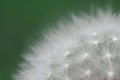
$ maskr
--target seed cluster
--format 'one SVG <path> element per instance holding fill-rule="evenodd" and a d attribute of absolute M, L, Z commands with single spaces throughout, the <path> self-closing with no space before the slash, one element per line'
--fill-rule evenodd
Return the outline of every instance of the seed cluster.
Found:
<path fill-rule="evenodd" d="M 80 39 L 79 42 L 79 46 L 76 47 L 67 51 L 63 52 L 65 54 L 60 56 L 60 55 L 56 57 L 56 56 L 51 59 L 51 65 L 50 70 L 51 68 L 50 74 L 48 80 L 98 80 L 103 79 L 108 80 L 112 80 L 116 78 L 119 78 L 120 72 L 120 62 L 119 64 L 120 58 L 120 38 L 116 35 L 113 33 L 108 33 L 110 34 L 104 33 L 100 33 L 94 32 L 89 35 L 88 40 L 86 37 L 85 39 L 87 40 Z"/>

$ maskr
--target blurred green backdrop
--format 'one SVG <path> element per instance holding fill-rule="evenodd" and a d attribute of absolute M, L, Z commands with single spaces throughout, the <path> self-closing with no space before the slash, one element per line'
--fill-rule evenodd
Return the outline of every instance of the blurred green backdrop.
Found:
<path fill-rule="evenodd" d="M 11 75 L 17 68 L 18 63 L 22 60 L 21 55 L 26 47 L 26 42 L 31 38 L 36 38 L 36 32 L 39 30 L 41 32 L 45 30 L 46 28 L 51 27 L 48 25 L 51 25 L 55 23 L 60 18 L 64 16 L 69 15 L 70 12 L 76 12 L 74 13 L 81 11 L 90 11 L 90 7 L 92 6 L 97 7 L 95 6 L 101 7 L 108 6 L 106 5 L 111 4 L 114 10 L 115 11 L 120 10 L 120 0 L 2 0 L 4 1 L 0 1 L 0 80 L 13 80 L 11 77 Z M 41 34 L 40 33 L 40 38 L 42 38 Z"/>

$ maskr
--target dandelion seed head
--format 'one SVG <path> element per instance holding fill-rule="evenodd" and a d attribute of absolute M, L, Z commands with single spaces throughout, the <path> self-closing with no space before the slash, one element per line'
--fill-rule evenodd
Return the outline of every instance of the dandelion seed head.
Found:
<path fill-rule="evenodd" d="M 111 11 L 98 10 L 98 13 L 96 13 L 96 16 L 92 16 L 92 19 L 89 17 L 84 18 L 79 16 L 74 17 L 73 22 L 66 24 L 62 23 L 61 22 L 59 26 L 60 26 L 58 30 L 48 32 L 46 36 L 45 37 L 46 40 L 41 43 L 39 42 L 34 44 L 37 46 L 33 46 L 31 51 L 27 51 L 29 52 L 24 56 L 25 62 L 24 62 L 20 65 L 20 69 L 16 75 L 15 74 L 14 80 L 82 80 L 80 79 L 87 80 L 95 80 L 107 78 L 106 80 L 112 80 L 112 78 L 110 77 L 120 78 L 120 64 L 119 66 L 120 60 L 120 46 L 119 42 L 120 32 L 120 23 L 119 25 L 120 16 L 114 16 Z M 117 40 L 117 43 L 113 42 Z M 113 36 L 112 38 L 110 37 Z"/>

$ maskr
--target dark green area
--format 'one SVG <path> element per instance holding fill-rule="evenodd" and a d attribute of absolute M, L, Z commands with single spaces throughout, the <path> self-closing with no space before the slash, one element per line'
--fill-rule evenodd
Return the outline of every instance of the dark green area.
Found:
<path fill-rule="evenodd" d="M 58 19 L 67 15 L 72 12 L 87 11 L 89 12 L 91 7 L 93 6 L 94 8 L 97 7 L 104 7 L 108 5 L 108 4 L 112 5 L 112 6 L 115 11 L 120 9 L 120 0 L 2 0 L 4 1 L 0 1 L 0 80 L 12 80 L 11 75 L 17 69 L 17 65 L 22 59 L 21 60 L 21 55 L 26 47 L 26 43 L 29 39 L 33 38 L 33 40 L 36 36 L 36 32 L 39 31 L 41 32 L 46 29 L 56 22 L 57 22 Z M 41 35 L 40 33 L 40 37 L 42 37 Z"/>

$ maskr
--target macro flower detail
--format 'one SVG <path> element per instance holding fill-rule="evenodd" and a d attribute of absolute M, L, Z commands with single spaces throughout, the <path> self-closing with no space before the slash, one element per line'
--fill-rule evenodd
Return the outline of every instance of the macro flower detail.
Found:
<path fill-rule="evenodd" d="M 15 75 L 14 76 L 14 80 L 120 80 L 120 14 L 114 13 L 110 10 L 97 10 L 97 11 L 93 17 L 88 14 L 76 16 L 72 16 L 72 21 L 71 19 L 69 24 L 69 22 L 60 22 L 58 25 L 58 29 L 56 30 L 52 30 L 45 35 L 44 41 L 40 42 L 38 41 L 34 46 L 30 47 L 31 51 L 29 51 L 25 54 L 24 55 L 25 62 L 21 63 L 17 74 Z"/>

